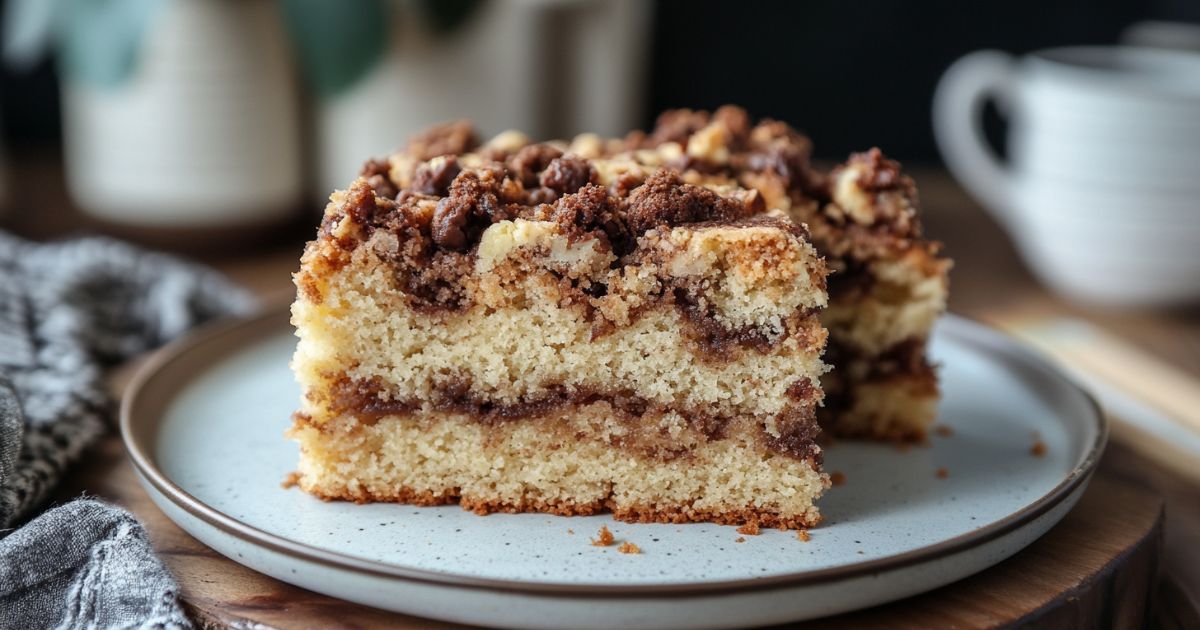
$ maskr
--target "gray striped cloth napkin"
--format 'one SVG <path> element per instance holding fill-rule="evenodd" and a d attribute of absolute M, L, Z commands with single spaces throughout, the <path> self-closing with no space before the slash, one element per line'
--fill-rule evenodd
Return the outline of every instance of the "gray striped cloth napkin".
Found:
<path fill-rule="evenodd" d="M 176 583 L 152 551 L 142 526 L 126 511 L 93 499 L 79 499 L 31 518 L 66 471 L 109 427 L 114 406 L 103 381 L 107 369 L 159 346 L 205 320 L 250 311 L 255 306 L 252 297 L 209 269 L 107 239 L 93 238 L 38 245 L 0 232 L 0 628 L 170 628 L 191 627 L 178 602 Z"/>

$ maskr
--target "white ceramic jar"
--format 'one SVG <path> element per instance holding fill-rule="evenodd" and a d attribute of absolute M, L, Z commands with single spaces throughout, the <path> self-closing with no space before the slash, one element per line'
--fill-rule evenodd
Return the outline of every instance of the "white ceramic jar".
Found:
<path fill-rule="evenodd" d="M 149 228 L 219 228 L 266 224 L 281 220 L 298 208 L 303 197 L 299 110 L 290 45 L 276 4 L 270 0 L 167 0 L 148 17 L 129 76 L 115 85 L 99 85 L 65 73 L 63 88 L 64 137 L 68 184 L 73 199 L 87 212 L 110 223 Z"/>

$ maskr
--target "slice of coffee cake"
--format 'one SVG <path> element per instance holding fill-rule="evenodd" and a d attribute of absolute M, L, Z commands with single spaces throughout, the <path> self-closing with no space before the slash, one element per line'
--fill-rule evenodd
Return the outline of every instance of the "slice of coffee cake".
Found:
<path fill-rule="evenodd" d="M 894 161 L 886 159 L 878 149 L 858 154 L 826 173 L 810 165 L 811 141 L 782 122 L 767 120 L 752 124 L 743 109 L 726 106 L 713 113 L 679 110 L 663 113 L 649 136 L 634 133 L 623 143 L 610 143 L 605 149 L 636 157 L 651 148 L 657 155 L 676 154 L 665 163 L 683 170 L 684 177 L 727 178 L 761 193 L 768 208 L 783 210 L 810 229 L 812 241 L 829 266 L 829 306 L 820 316 L 830 335 L 825 359 L 833 368 L 822 380 L 826 401 L 819 413 L 823 426 L 839 435 L 893 439 L 922 439 L 935 417 L 939 395 L 936 375 L 926 356 L 926 346 L 934 321 L 945 310 L 950 261 L 939 254 L 940 245 L 922 237 L 915 184 Z"/>
<path fill-rule="evenodd" d="M 431 131 L 387 162 L 372 162 L 348 190 L 333 194 L 318 235 L 303 254 L 292 318 L 300 340 L 292 365 L 305 393 L 290 434 L 301 446 L 299 486 L 321 498 L 432 504 L 456 502 L 476 511 L 537 511 L 584 515 L 607 509 L 629 521 L 756 523 L 764 526 L 807 527 L 819 521 L 814 501 L 828 485 L 815 440 L 826 334 L 817 317 L 826 302 L 826 268 L 803 227 L 780 211 L 768 211 L 762 194 L 725 177 L 659 167 L 681 152 L 653 147 L 615 158 L 622 144 L 585 135 L 572 144 L 532 144 L 512 132 L 476 148 L 468 128 L 456 124 Z"/>

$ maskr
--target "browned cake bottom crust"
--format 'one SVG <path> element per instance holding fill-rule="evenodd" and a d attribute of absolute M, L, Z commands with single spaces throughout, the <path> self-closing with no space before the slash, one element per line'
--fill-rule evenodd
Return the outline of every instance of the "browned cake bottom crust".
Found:
<path fill-rule="evenodd" d="M 454 494 L 437 494 L 427 491 L 416 491 L 407 487 L 400 487 L 393 491 L 377 492 L 363 489 L 357 492 L 328 493 L 318 490 L 309 490 L 311 494 L 324 501 L 350 501 L 360 504 L 383 502 L 413 505 L 424 507 L 458 504 L 464 509 L 478 515 L 533 512 L 562 516 L 590 516 L 609 511 L 616 520 L 631 523 L 656 523 L 679 524 L 695 522 L 711 522 L 722 525 L 738 525 L 753 523 L 761 527 L 788 529 L 801 529 L 816 526 L 821 520 L 820 516 L 805 519 L 784 517 L 750 507 L 708 509 L 683 506 L 664 509 L 646 506 L 620 507 L 609 499 L 580 504 L 573 501 L 526 500 L 519 503 L 484 499 Z"/>

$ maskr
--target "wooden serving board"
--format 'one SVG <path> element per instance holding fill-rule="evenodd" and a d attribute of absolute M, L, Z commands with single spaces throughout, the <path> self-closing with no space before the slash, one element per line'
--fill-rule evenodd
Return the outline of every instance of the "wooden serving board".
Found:
<path fill-rule="evenodd" d="M 1010 559 L 982 573 L 936 591 L 891 604 L 795 627 L 850 628 L 983 628 L 1027 623 L 1043 627 L 1139 628 L 1147 621 L 1162 539 L 1163 501 L 1149 490 L 1101 470 L 1075 509 L 1044 537 Z M 183 596 L 197 622 L 208 628 L 453 628 L 458 626 L 381 611 L 337 600 L 274 580 L 222 557 L 177 527 L 151 501 L 141 487 L 118 436 L 108 437 L 62 487 L 60 499 L 69 500 L 83 491 L 111 500 L 131 510 L 147 527 L 152 543 L 182 586 Z"/>

